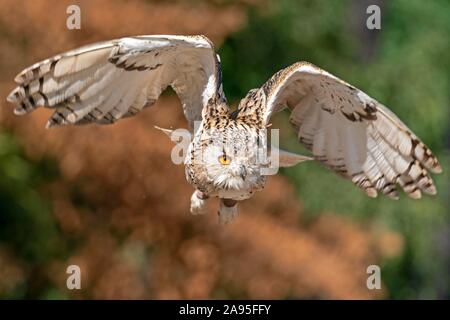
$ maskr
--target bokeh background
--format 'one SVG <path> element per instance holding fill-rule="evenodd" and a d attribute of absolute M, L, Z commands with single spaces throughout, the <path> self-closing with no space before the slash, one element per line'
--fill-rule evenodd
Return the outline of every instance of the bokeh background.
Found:
<path fill-rule="evenodd" d="M 449 128 L 450 2 L 446 0 L 339 1 L 287 0 L 105 1 L 28 1 L 0 0 L 0 298 L 76 299 L 272 298 L 345 299 L 450 299 L 450 231 Z M 207 216 L 191 216 L 188 212 L 191 187 L 185 182 L 183 166 L 174 166 L 170 160 L 171 142 L 152 126 L 187 127 L 174 93 L 164 94 L 156 105 L 131 119 L 123 120 L 113 126 L 68 127 L 51 130 L 43 129 L 50 112 L 41 109 L 21 119 L 12 115 L 13 106 L 6 103 L 5 98 L 14 85 L 13 78 L 24 67 L 55 54 L 92 42 L 137 34 L 204 34 L 213 40 L 222 58 L 225 92 L 234 106 L 249 89 L 258 87 L 276 71 L 296 61 L 307 60 L 335 74 L 362 89 L 391 108 L 436 152 L 445 172 L 435 178 L 439 195 L 415 201 L 403 196 L 397 202 L 384 197 L 370 199 L 352 185 L 315 163 L 305 163 L 270 178 L 266 189 L 241 205 L 241 214 L 233 225 L 222 227 L 217 224 L 217 203 L 212 201 Z M 381 6 L 382 30 L 369 30 L 365 27 L 366 9 L 371 3 Z M 66 7 L 77 3 L 81 8 L 82 30 L 66 30 Z M 66 289 L 66 266 L 78 264 L 82 272 L 82 290 Z M 368 290 L 366 268 L 373 263 L 382 267 L 382 290 Z M 282 130 L 283 146 L 295 151 L 301 150 L 282 114 L 275 122 Z"/>

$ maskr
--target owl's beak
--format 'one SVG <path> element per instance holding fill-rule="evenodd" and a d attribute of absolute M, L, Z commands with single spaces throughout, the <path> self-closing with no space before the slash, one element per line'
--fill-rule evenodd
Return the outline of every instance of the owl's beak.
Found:
<path fill-rule="evenodd" d="M 244 181 L 247 175 L 247 170 L 245 166 L 243 165 L 241 165 L 239 169 L 239 175 Z"/>

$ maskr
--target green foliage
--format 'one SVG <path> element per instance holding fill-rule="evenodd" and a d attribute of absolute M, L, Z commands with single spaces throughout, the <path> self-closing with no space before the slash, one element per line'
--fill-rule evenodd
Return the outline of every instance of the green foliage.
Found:
<path fill-rule="evenodd" d="M 37 191 L 39 186 L 44 182 L 52 178 L 57 174 L 54 170 L 56 166 L 47 159 L 34 164 L 24 157 L 23 153 L 12 136 L 4 132 L 0 132 L 0 241 L 5 243 L 13 250 L 15 257 L 33 268 L 28 269 L 30 279 L 26 283 L 31 286 L 34 281 L 45 281 L 39 271 L 40 267 L 54 258 L 60 256 L 64 251 L 64 243 L 48 204 Z M 8 294 L 7 298 L 18 298 L 30 293 L 31 288 L 20 287 Z"/>
<path fill-rule="evenodd" d="M 354 1 L 338 1 L 280 0 L 270 2 L 270 13 L 251 12 L 247 27 L 227 40 L 221 49 L 225 91 L 233 102 L 244 95 L 249 89 L 260 86 L 276 71 L 296 61 L 303 60 L 309 61 L 352 83 L 388 106 L 404 120 L 437 154 L 444 169 L 444 174 L 435 177 L 439 194 L 435 197 L 425 197 L 419 201 L 408 199 L 404 196 L 397 202 L 382 196 L 377 199 L 369 199 L 349 182 L 341 179 L 316 163 L 307 163 L 283 171 L 295 184 L 307 215 L 311 217 L 329 210 L 401 232 L 406 240 L 404 254 L 396 259 L 383 262 L 383 278 L 392 298 L 449 298 L 450 292 L 448 251 L 445 247 L 449 237 L 449 216 L 448 212 L 450 189 L 448 171 L 450 158 L 444 149 L 450 116 L 448 109 L 450 88 L 449 67 L 450 2 L 442 0 L 428 2 L 400 0 L 386 2 L 382 10 L 382 30 L 367 31 L 364 18 L 358 26 L 352 14 L 359 14 L 366 17 L 365 9 L 355 13 Z M 362 52 L 367 45 L 373 45 L 375 49 L 368 59 Z M 286 144 L 295 150 L 295 136 Z M 371 32 L 376 33 L 374 37 L 360 37 Z"/>

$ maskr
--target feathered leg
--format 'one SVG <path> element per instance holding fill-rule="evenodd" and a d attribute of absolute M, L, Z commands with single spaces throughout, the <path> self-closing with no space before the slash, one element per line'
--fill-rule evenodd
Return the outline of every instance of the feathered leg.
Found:
<path fill-rule="evenodd" d="M 192 195 L 191 198 L 191 202 L 190 211 L 192 215 L 204 214 L 206 211 L 206 204 L 207 200 L 209 197 L 205 194 L 199 190 L 195 190 Z"/>
<path fill-rule="evenodd" d="M 223 225 L 226 224 L 231 223 L 238 214 L 237 201 L 230 199 L 222 199 L 221 197 L 220 201 L 219 210 L 218 215 L 219 213 L 219 223 Z"/>

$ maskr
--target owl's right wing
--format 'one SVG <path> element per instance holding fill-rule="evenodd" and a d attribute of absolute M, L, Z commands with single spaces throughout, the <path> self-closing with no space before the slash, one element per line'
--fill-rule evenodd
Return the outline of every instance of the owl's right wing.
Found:
<path fill-rule="evenodd" d="M 211 98 L 225 99 L 222 90 L 220 64 L 211 41 L 203 36 L 143 36 L 129 37 L 90 45 L 61 54 L 35 64 L 19 73 L 14 80 L 19 84 L 9 95 L 7 100 L 17 105 L 14 112 L 19 115 L 28 113 L 41 106 L 56 110 L 47 123 L 47 128 L 60 125 L 93 123 L 110 124 L 122 118 L 134 115 L 145 107 L 153 104 L 169 85 L 173 88 L 182 102 L 184 113 L 192 130 L 194 121 L 201 120 L 202 109 Z"/>
<path fill-rule="evenodd" d="M 314 158 L 364 190 L 370 197 L 375 197 L 379 191 L 392 198 L 397 198 L 396 184 L 400 185 L 410 198 L 420 198 L 422 192 L 435 195 L 436 189 L 428 172 L 440 173 L 442 169 L 437 159 L 426 145 L 389 109 L 362 91 L 331 74 L 309 63 L 299 62 L 276 73 L 259 89 L 253 89 L 241 103 L 235 117 L 258 123 L 263 127 L 267 126 L 273 114 L 287 108 L 291 111 L 290 122 L 296 130 L 299 142 L 312 152 Z"/>

